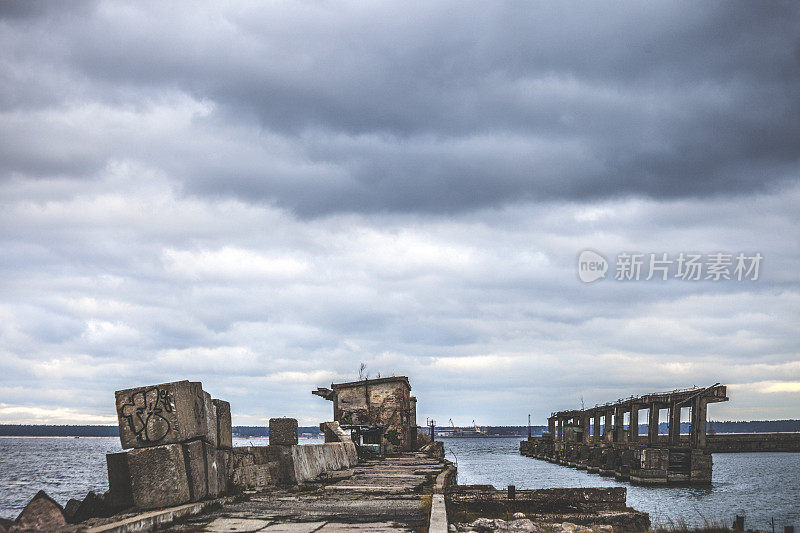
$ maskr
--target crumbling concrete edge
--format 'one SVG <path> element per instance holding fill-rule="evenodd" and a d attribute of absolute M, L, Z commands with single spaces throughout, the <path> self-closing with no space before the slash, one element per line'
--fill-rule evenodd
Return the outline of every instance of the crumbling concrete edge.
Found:
<path fill-rule="evenodd" d="M 446 469 L 438 475 L 435 481 L 432 498 L 428 533 L 448 533 L 448 522 L 444 492 L 446 488 L 451 482 L 456 472 L 456 467 L 451 464 Z"/>
<path fill-rule="evenodd" d="M 178 519 L 199 514 L 211 506 L 230 503 L 235 498 L 230 496 L 222 498 L 191 503 L 159 510 L 142 513 L 122 520 L 82 530 L 85 533 L 127 533 L 149 531 L 174 523 Z"/>

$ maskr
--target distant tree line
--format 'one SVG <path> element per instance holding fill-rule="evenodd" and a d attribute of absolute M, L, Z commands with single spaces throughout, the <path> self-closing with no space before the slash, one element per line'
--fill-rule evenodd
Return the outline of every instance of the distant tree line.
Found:
<path fill-rule="evenodd" d="M 712 433 L 763 433 L 786 432 L 800 432 L 800 420 L 796 419 L 764 421 L 707 421 L 707 432 Z M 486 426 L 487 435 L 504 436 L 527 436 L 528 426 Z M 531 432 L 532 436 L 539 436 L 547 431 L 547 426 L 531 425 Z M 659 427 L 659 434 L 668 434 L 668 422 L 660 422 Z M 688 433 L 691 425 L 687 422 L 681 422 L 681 433 Z M 639 434 L 646 434 L 648 429 L 646 424 L 639 424 Z M 448 430 L 450 426 L 438 427 L 436 429 Z"/>
<path fill-rule="evenodd" d="M 118 427 L 106 425 L 44 425 L 0 424 L 0 436 L 51 437 L 119 437 Z M 710 433 L 762 433 L 785 432 L 800 432 L 800 420 L 795 419 L 763 421 L 708 421 L 707 428 Z M 486 426 L 486 434 L 498 436 L 527 436 L 528 426 Z M 236 426 L 232 428 L 235 437 L 268 437 L 268 426 Z M 304 426 L 299 428 L 301 434 L 320 436 L 322 431 L 316 426 Z M 546 426 L 536 425 L 531 427 L 531 435 L 538 436 L 547 430 Z M 659 434 L 667 434 L 668 424 L 662 421 L 659 425 Z M 684 421 L 681 425 L 681 433 L 688 433 L 690 426 Z M 647 425 L 642 423 L 639 427 L 640 434 L 646 433 Z"/>

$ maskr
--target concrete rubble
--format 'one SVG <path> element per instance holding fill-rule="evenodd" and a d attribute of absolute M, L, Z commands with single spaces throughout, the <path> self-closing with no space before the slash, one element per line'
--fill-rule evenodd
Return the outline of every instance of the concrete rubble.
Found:
<path fill-rule="evenodd" d="M 547 533 L 613 533 L 613 526 L 607 525 L 583 526 L 568 522 L 559 523 L 535 522 L 526 518 L 510 520 L 480 518 L 471 523 L 465 524 L 460 523 L 451 525 L 450 532 L 492 532 Z"/>
<path fill-rule="evenodd" d="M 610 525 L 622 531 L 646 531 L 650 525 L 649 515 L 626 506 L 627 489 L 622 487 L 576 488 L 562 488 L 527 490 L 499 490 L 490 485 L 458 485 L 450 488 L 446 494 L 448 513 L 451 523 L 461 524 L 462 528 L 481 527 L 488 531 L 489 522 L 474 523 L 474 517 L 493 520 L 497 530 L 503 530 L 502 521 L 510 516 L 531 521 L 536 527 L 532 531 L 555 524 L 577 524 L 579 528 L 587 529 Z M 522 527 L 525 523 L 518 521 L 514 527 Z"/>
<path fill-rule="evenodd" d="M 12 532 L 23 531 L 55 531 L 67 526 L 66 516 L 62 507 L 44 492 L 40 490 L 32 499 L 21 512 L 17 518 L 6 531 Z"/>

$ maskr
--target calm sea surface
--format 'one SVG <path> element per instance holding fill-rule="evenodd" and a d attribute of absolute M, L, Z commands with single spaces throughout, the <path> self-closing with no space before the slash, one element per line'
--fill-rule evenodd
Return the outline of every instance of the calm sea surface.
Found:
<path fill-rule="evenodd" d="M 790 524 L 800 527 L 800 453 L 714 454 L 713 485 L 709 488 L 690 488 L 684 487 L 652 488 L 640 487 L 581 471 L 522 456 L 518 452 L 519 438 L 475 439 L 445 439 L 447 458 L 458 462 L 458 482 L 464 484 L 492 484 L 499 488 L 512 484 L 521 489 L 561 487 L 623 486 L 628 488 L 628 505 L 649 512 L 654 522 L 666 523 L 683 519 L 690 524 L 702 524 L 704 520 L 731 522 L 735 514 L 745 514 L 747 527 L 769 529 L 769 520 L 774 517 L 777 531 Z M 36 492 L 42 488 L 63 505 L 70 497 L 83 497 L 88 491 L 103 492 L 107 489 L 105 454 L 121 450 L 118 438 L 0 438 L 0 516 L 13 519 Z M 235 445 L 264 445 L 269 441 L 263 438 L 235 439 Z"/>
<path fill-rule="evenodd" d="M 715 454 L 711 488 L 671 487 L 642 487 L 540 460 L 524 457 L 519 454 L 519 438 L 444 438 L 447 458 L 458 463 L 458 482 L 462 484 L 491 484 L 498 488 L 514 485 L 519 489 L 566 487 L 622 486 L 627 488 L 627 501 L 629 506 L 650 513 L 652 523 L 668 525 L 682 520 L 691 525 L 703 525 L 704 520 L 724 522 L 730 526 L 736 514 L 746 516 L 745 527 L 770 530 L 769 520 L 774 517 L 777 531 L 783 531 L 783 525 L 800 526 L 800 453 L 761 453 Z"/>

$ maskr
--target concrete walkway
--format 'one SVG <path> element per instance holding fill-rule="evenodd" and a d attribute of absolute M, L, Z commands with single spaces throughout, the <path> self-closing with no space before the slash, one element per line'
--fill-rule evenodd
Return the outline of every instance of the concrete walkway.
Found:
<path fill-rule="evenodd" d="M 419 454 L 408 454 L 399 457 L 368 461 L 360 464 L 350 472 L 340 473 L 333 479 L 305 485 L 298 492 L 279 489 L 250 495 L 247 501 L 225 504 L 220 509 L 187 519 L 181 523 L 173 525 L 169 531 L 224 532 L 293 532 L 298 533 L 355 531 L 386 532 L 427 530 L 435 479 L 448 466 L 442 461 Z"/>

